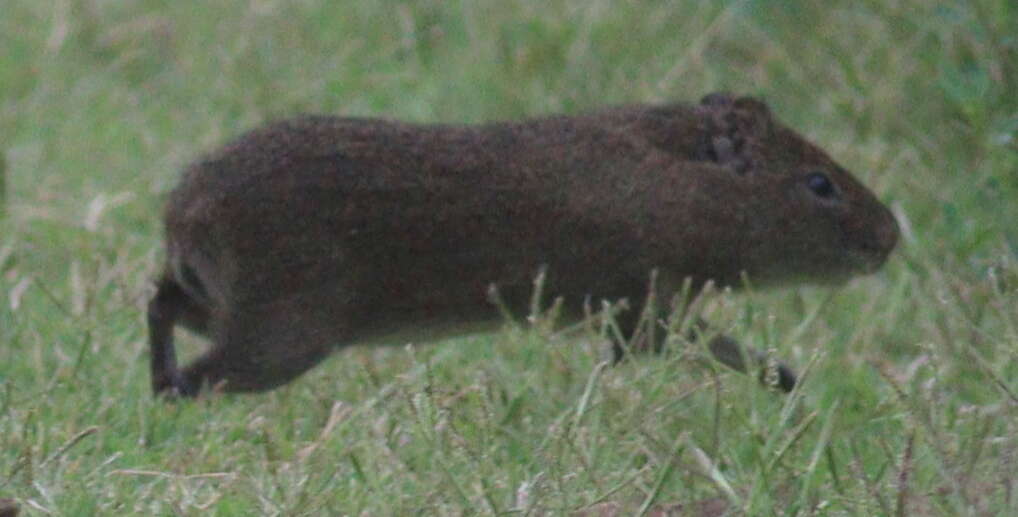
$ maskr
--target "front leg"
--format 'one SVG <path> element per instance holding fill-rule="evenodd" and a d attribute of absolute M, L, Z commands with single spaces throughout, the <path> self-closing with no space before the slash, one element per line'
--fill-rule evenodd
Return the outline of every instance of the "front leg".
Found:
<path fill-rule="evenodd" d="M 763 351 L 753 348 L 743 346 L 736 340 L 724 334 L 717 334 L 710 339 L 708 348 L 716 360 L 737 371 L 748 374 L 747 357 L 749 365 L 758 371 L 758 380 L 766 385 L 775 385 L 786 393 L 791 392 L 797 383 L 797 377 L 793 370 L 780 361 L 772 361 Z M 702 335 L 709 335 L 709 323 L 698 317 L 696 323 L 690 331 L 690 339 L 696 341 Z"/>
<path fill-rule="evenodd" d="M 764 352 L 756 349 L 742 346 L 738 341 L 724 334 L 718 334 L 711 337 L 707 347 L 717 361 L 741 373 L 749 373 L 751 367 L 758 372 L 758 377 L 761 383 L 775 385 L 786 393 L 791 391 L 797 383 L 797 377 L 793 370 L 781 362 L 771 363 Z M 658 323 L 668 315 L 660 313 L 653 317 L 646 311 L 627 310 L 617 316 L 617 323 L 626 342 L 613 341 L 613 360 L 617 363 L 623 359 L 628 352 L 652 351 L 658 353 L 662 351 L 668 330 Z M 701 318 L 697 318 L 686 337 L 693 342 L 711 334 L 709 324 Z"/>

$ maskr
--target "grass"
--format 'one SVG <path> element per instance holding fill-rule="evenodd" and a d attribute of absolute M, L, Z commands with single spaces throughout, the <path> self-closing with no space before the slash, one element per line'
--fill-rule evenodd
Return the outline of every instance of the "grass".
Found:
<path fill-rule="evenodd" d="M 0 496 L 15 499 L 27 515 L 424 515 L 500 514 L 545 515 L 1014 515 L 1018 510 L 1018 95 L 1018 9 L 1010 0 L 780 2 L 421 2 L 227 1 L 206 5 L 154 1 L 8 0 L 0 17 L 0 152 L 6 162 L 0 233 Z M 583 110 L 618 102 L 694 99 L 718 89 L 763 95 L 780 117 L 818 141 L 892 206 L 906 230 L 900 247 L 884 271 L 833 292 L 817 288 L 716 295 L 707 306 L 708 317 L 748 343 L 773 349 L 807 374 L 800 390 L 788 397 L 761 390 L 752 380 L 691 359 L 699 350 L 602 369 L 597 335 L 562 337 L 537 325 L 435 345 L 344 350 L 297 382 L 265 395 L 212 397 L 185 404 L 165 404 L 150 397 L 143 311 L 161 255 L 160 205 L 182 166 L 201 152 L 264 120 L 302 111 L 384 116 L 423 121 L 474 121 Z M 195 354 L 203 344 L 190 339 L 184 349 Z"/>

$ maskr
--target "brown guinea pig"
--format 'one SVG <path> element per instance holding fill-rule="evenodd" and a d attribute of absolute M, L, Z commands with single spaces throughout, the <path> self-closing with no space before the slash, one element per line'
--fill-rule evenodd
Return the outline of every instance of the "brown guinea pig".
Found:
<path fill-rule="evenodd" d="M 475 125 L 420 125 L 387 120 L 310 116 L 274 123 L 248 133 L 189 167 L 170 197 L 165 215 L 168 260 L 149 310 L 153 391 L 195 396 L 204 384 L 228 391 L 268 390 L 294 379 L 342 345 L 383 341 L 416 332 L 423 337 L 469 331 L 499 322 L 499 311 L 487 297 L 492 284 L 510 311 L 525 311 L 536 272 L 546 270 L 545 294 L 563 297 L 568 314 L 580 314 L 584 299 L 645 299 L 650 271 L 660 271 L 655 294 L 667 300 L 687 278 L 695 290 L 709 281 L 738 288 L 745 277 L 756 286 L 809 282 L 833 283 L 879 268 L 896 244 L 899 230 L 891 213 L 873 194 L 819 148 L 775 120 L 761 100 L 709 94 L 698 105 L 629 106 L 583 115 Z M 211 349 L 182 370 L 177 368 L 172 333 L 178 323 L 210 338 Z M 717 359 L 745 371 L 738 345 L 723 336 L 709 344 Z M 624 332 L 633 332 L 639 320 L 634 310 L 619 319 Z M 795 383 L 794 373 L 781 367 L 779 385 L 788 391 Z"/>

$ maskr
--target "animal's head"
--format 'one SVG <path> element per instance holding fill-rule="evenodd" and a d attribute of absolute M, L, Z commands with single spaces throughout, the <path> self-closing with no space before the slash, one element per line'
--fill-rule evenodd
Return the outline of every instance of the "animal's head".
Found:
<path fill-rule="evenodd" d="M 753 278 L 763 283 L 797 281 L 829 283 L 842 281 L 853 275 L 872 272 L 882 265 L 898 240 L 899 230 L 893 214 L 860 182 L 819 148 L 794 131 L 775 120 L 764 103 L 754 98 L 715 93 L 704 97 L 695 110 L 702 135 L 695 151 L 698 159 L 719 164 L 712 172 L 729 176 L 711 181 L 705 191 L 727 206 L 713 207 L 731 224 L 741 225 L 733 233 L 740 242 L 729 242 L 724 246 L 738 254 L 738 264 Z"/>

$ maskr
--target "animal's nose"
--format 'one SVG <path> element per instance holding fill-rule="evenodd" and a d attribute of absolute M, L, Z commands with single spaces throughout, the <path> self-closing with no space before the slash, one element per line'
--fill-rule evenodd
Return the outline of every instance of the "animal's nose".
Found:
<path fill-rule="evenodd" d="M 859 219 L 866 222 L 861 224 L 865 229 L 859 242 L 861 249 L 867 256 L 867 268 L 872 271 L 880 267 L 886 260 L 897 243 L 899 238 L 900 230 L 896 219 L 890 210 L 885 207 L 879 207 L 872 219 Z"/>
<path fill-rule="evenodd" d="M 900 232 L 899 226 L 895 217 L 891 211 L 885 208 L 884 211 L 884 221 L 877 228 L 875 237 L 878 249 L 888 254 L 893 250 L 897 243 L 899 238 Z"/>

